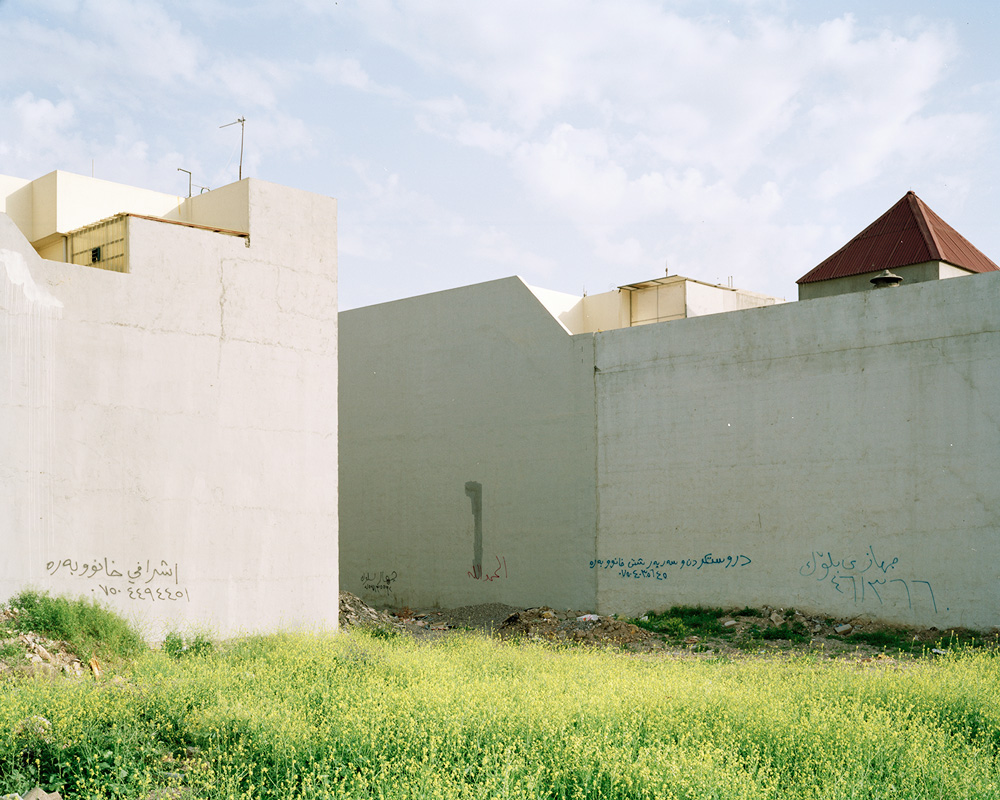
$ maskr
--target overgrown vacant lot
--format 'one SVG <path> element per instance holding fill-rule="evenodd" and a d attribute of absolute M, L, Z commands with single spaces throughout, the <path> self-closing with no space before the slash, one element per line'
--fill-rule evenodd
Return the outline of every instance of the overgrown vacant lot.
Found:
<path fill-rule="evenodd" d="M 931 661 L 850 663 L 804 657 L 729 661 L 639 656 L 616 651 L 501 642 L 469 634 L 431 644 L 355 631 L 337 636 L 283 635 L 245 639 L 228 645 L 143 653 L 112 677 L 3 677 L 0 686 L 0 790 L 24 792 L 35 783 L 68 797 L 312 798 L 349 796 L 382 797 L 984 798 L 1000 796 L 1000 657 L 989 652 L 961 652 Z M 163 794 L 163 787 L 180 787 L 182 794 Z"/>

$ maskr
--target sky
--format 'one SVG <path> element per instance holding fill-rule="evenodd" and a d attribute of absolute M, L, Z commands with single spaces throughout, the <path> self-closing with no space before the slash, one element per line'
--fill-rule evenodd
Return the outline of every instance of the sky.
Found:
<path fill-rule="evenodd" d="M 666 272 L 795 299 L 796 281 L 911 190 L 989 257 L 1000 263 L 1000 57 L 1000 3 L 866 0 L 854 3 L 784 0 L 508 0 L 492 3 L 437 0 L 0 0 L 0 174 L 32 179 L 59 169 L 186 197 L 190 169 L 196 192 L 236 181 L 240 170 L 240 125 L 222 126 L 246 118 L 242 174 L 338 198 L 339 303 L 342 310 L 519 274 L 532 285 L 582 296 L 662 275 Z"/>

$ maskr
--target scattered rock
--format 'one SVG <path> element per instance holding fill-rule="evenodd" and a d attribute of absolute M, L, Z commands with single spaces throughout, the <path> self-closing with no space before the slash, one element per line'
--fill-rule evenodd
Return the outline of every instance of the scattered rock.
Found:
<path fill-rule="evenodd" d="M 834 628 L 835 633 L 839 635 L 844 635 L 849 634 L 853 629 L 853 625 L 845 623 L 844 624 L 838 625 Z"/>
<path fill-rule="evenodd" d="M 57 792 L 48 793 L 38 787 L 33 787 L 23 798 L 23 800 L 61 800 L 61 795 Z"/>
<path fill-rule="evenodd" d="M 613 618 L 590 613 L 571 613 L 559 618 L 546 606 L 512 613 L 499 626 L 498 634 L 502 639 L 525 638 L 538 638 L 553 641 L 570 641 L 582 643 L 624 645 L 634 645 L 652 637 L 649 632 L 631 623 Z"/>
<path fill-rule="evenodd" d="M 355 595 L 341 590 L 339 600 L 339 625 L 342 630 L 348 630 L 355 627 L 388 630 L 402 630 L 403 624 L 394 616 L 385 612 L 379 612 L 367 605 Z"/>

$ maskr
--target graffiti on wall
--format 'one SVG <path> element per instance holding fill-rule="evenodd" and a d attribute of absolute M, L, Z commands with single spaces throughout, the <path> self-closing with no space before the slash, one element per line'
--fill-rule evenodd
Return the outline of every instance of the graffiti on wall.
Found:
<path fill-rule="evenodd" d="M 492 563 L 488 569 L 484 571 L 482 564 L 474 564 L 473 569 L 467 572 L 468 577 L 478 581 L 491 582 L 501 579 L 505 579 L 509 577 L 505 557 L 495 556 L 496 561 L 495 570 Z"/>
<path fill-rule="evenodd" d="M 77 579 L 88 582 L 92 593 L 99 596 L 148 602 L 166 601 L 170 602 L 183 601 L 191 602 L 188 589 L 180 585 L 178 563 L 170 563 L 165 560 L 137 560 L 134 566 L 118 567 L 115 559 L 104 558 L 81 561 L 69 558 L 47 561 L 45 568 L 50 577 Z"/>
<path fill-rule="evenodd" d="M 391 571 L 367 572 L 361 574 L 361 584 L 364 591 L 375 594 L 388 595 L 393 592 L 392 586 L 398 580 L 398 573 L 394 570 Z"/>
<path fill-rule="evenodd" d="M 908 608 L 912 609 L 915 603 L 929 603 L 935 613 L 938 609 L 932 584 L 927 580 L 904 579 L 895 571 L 901 562 L 898 556 L 882 559 L 877 556 L 872 544 L 860 558 L 838 553 L 841 558 L 835 558 L 831 551 L 813 551 L 799 569 L 799 575 L 830 586 L 832 590 L 857 603 L 877 603 L 882 606 L 887 598 L 906 599 Z"/>
<path fill-rule="evenodd" d="M 667 559 L 647 559 L 640 557 L 625 559 L 619 557 L 608 559 L 596 559 L 589 562 L 591 569 L 615 570 L 621 578 L 636 580 L 667 580 L 670 573 L 686 569 L 690 572 L 702 570 L 742 568 L 752 563 L 751 559 L 743 554 L 716 555 L 710 552 L 695 558 Z"/>

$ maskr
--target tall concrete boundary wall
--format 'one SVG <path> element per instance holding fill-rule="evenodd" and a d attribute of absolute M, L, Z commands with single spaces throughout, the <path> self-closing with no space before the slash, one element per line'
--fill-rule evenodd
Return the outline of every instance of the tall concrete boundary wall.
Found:
<path fill-rule="evenodd" d="M 5 599 L 25 587 L 95 598 L 136 620 L 152 640 L 171 629 L 202 628 L 221 635 L 291 626 L 336 626 L 338 613 L 336 207 L 334 200 L 250 179 L 224 190 L 243 195 L 249 223 L 249 239 L 134 216 L 128 220 L 128 274 L 40 259 L 10 218 L 0 213 L 0 334 L 5 342 L 0 410 L 0 596 Z"/>
<path fill-rule="evenodd" d="M 1000 622 L 1000 276 L 994 273 L 575 336 L 557 324 L 516 278 L 343 313 L 341 320 L 342 585 L 381 605 L 460 605 L 491 601 L 636 614 L 680 604 L 731 606 L 772 604 L 838 617 L 869 617 L 900 624 L 989 629 Z M 482 576 L 471 567 L 477 541 L 482 545 Z"/>
<path fill-rule="evenodd" d="M 839 616 L 869 616 L 894 623 L 989 628 L 1000 622 L 1000 275 L 987 274 L 605 333 L 597 337 L 600 510 L 597 608 L 633 614 L 676 604 L 738 605 L 767 603 Z"/>
<path fill-rule="evenodd" d="M 341 586 L 376 604 L 456 606 L 486 602 L 549 603 L 574 608 L 592 604 L 597 581 L 585 558 L 595 547 L 595 457 L 593 343 L 589 338 L 570 338 L 518 277 L 345 312 L 340 316 L 341 347 Z"/>

